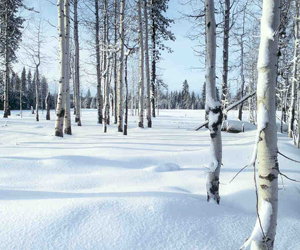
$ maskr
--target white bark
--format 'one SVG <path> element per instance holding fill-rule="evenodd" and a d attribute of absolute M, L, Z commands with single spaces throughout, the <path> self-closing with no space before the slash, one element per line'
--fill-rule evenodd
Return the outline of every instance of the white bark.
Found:
<path fill-rule="evenodd" d="M 118 81 L 117 64 L 118 66 L 117 57 L 117 52 L 115 52 L 114 55 L 114 68 L 113 66 L 114 74 L 114 96 L 112 106 L 112 111 L 114 118 L 114 124 L 117 124 L 118 122 L 118 89 Z M 114 42 L 115 48 L 117 47 L 118 33 L 118 19 L 117 12 L 118 4 L 118 0 L 114 0 Z M 122 32 L 120 27 L 120 36 Z M 120 12 L 120 19 L 122 14 Z M 121 12 L 121 8 L 120 6 L 120 10 Z M 121 26 L 121 21 L 120 24 Z"/>
<path fill-rule="evenodd" d="M 23 86 L 22 85 L 22 81 L 20 84 L 20 98 L 19 96 L 20 102 L 20 116 L 22 119 L 22 103 L 23 89 L 22 91 Z"/>
<path fill-rule="evenodd" d="M 50 120 L 50 100 L 51 102 L 50 96 L 50 92 L 48 92 L 46 97 L 45 100 L 46 115 L 46 120 Z"/>
<path fill-rule="evenodd" d="M 74 92 L 76 101 L 76 108 L 75 106 L 76 112 L 76 121 L 78 126 L 81 126 L 81 114 L 80 95 L 80 81 L 79 62 L 79 46 L 78 27 L 78 21 L 77 8 L 78 0 L 74 0 L 74 39 L 75 59 L 75 72 L 74 76 L 75 86 Z"/>
<path fill-rule="evenodd" d="M 118 105 L 117 109 L 118 125 L 118 132 L 123 132 L 123 72 L 124 52 L 124 14 L 125 0 L 121 0 L 120 9 L 120 43 L 119 62 L 118 80 L 117 99 Z"/>
<path fill-rule="evenodd" d="M 127 75 L 128 71 L 128 63 L 127 65 L 128 59 L 128 55 L 126 52 L 125 61 L 125 78 L 124 76 L 125 82 L 125 118 L 124 129 L 123 134 L 125 135 L 129 134 L 127 133 L 128 127 L 128 73 Z"/>
<path fill-rule="evenodd" d="M 103 53 L 103 58 L 102 63 L 103 61 L 103 66 L 102 68 L 104 71 L 102 76 L 104 80 L 104 93 L 105 97 L 104 114 L 103 130 L 105 134 L 107 131 L 107 127 L 109 116 L 109 91 L 108 72 L 109 70 L 107 60 L 107 0 L 104 0 L 103 11 L 103 43 L 102 41 L 103 46 L 103 50 L 102 55 Z"/>
<path fill-rule="evenodd" d="M 296 98 L 296 93 L 297 81 L 298 77 L 297 74 L 298 74 L 297 70 L 299 66 L 299 52 L 300 46 L 299 27 L 300 23 L 299 10 L 300 7 L 299 0 L 295 0 L 295 7 L 296 13 L 295 17 L 294 30 L 295 39 L 294 44 L 294 50 L 293 71 L 292 86 L 291 99 L 291 103 L 289 113 L 290 113 L 289 126 L 288 136 L 291 138 L 293 137 L 294 125 L 295 118 Z"/>
<path fill-rule="evenodd" d="M 296 134 L 297 132 L 297 137 L 295 139 L 295 146 L 298 148 L 300 148 L 300 118 L 299 120 L 300 114 L 300 84 L 298 83 L 297 99 L 297 107 L 298 123 L 297 130 Z"/>
<path fill-rule="evenodd" d="M 254 107 L 254 102 L 252 98 L 250 99 L 249 100 L 249 122 L 255 124 Z M 251 66 L 251 79 L 249 85 L 250 93 L 254 92 L 253 91 L 255 78 L 254 80 L 254 68 L 252 64 Z"/>
<path fill-rule="evenodd" d="M 97 119 L 98 124 L 102 124 L 103 116 L 102 112 L 103 108 L 102 88 L 101 83 L 102 78 L 101 73 L 100 51 L 100 47 L 99 28 L 99 0 L 95 0 L 95 34 L 96 56 L 96 60 L 97 66 L 96 64 L 97 74 L 97 115 L 98 115 Z M 104 56 L 103 52 L 102 51 L 102 56 Z"/>
<path fill-rule="evenodd" d="M 243 13 L 243 20 L 242 31 L 241 38 L 239 42 L 241 55 L 241 62 L 240 60 L 241 66 L 240 72 L 241 76 L 241 98 L 243 98 L 244 94 L 245 77 L 244 72 L 244 45 L 245 27 L 245 10 Z M 238 116 L 238 118 L 241 122 L 242 120 L 243 106 L 243 102 L 239 107 Z"/>
<path fill-rule="evenodd" d="M 65 77 L 64 75 L 65 83 L 65 93 L 66 97 L 65 101 L 65 105 L 66 111 L 65 109 L 64 124 L 65 127 L 64 131 L 65 133 L 71 135 L 72 133 L 71 126 L 71 122 L 70 101 L 70 51 L 69 47 L 70 35 L 70 4 L 69 0 L 64 0 L 64 9 L 65 19 L 64 23 L 65 27 L 65 61 L 64 59 L 65 65 Z"/>
<path fill-rule="evenodd" d="M 39 121 L 39 63 L 36 67 L 35 76 L 35 87 L 36 93 L 34 94 L 36 94 L 35 98 L 36 104 L 36 121 Z M 38 49 L 39 51 L 39 48 Z M 39 55 L 39 52 L 38 53 Z"/>
<path fill-rule="evenodd" d="M 150 12 L 151 22 L 151 35 L 152 49 L 151 47 L 152 53 L 151 72 L 151 95 L 150 99 L 152 108 L 152 117 L 156 117 L 155 110 L 155 92 L 156 72 L 156 48 L 156 29 L 157 29 L 154 18 L 155 13 L 154 10 L 154 0 L 150 0 L 150 4 L 151 8 Z"/>
<path fill-rule="evenodd" d="M 225 109 L 227 105 L 228 89 L 228 70 L 229 50 L 229 45 L 230 17 L 230 8 L 231 8 L 230 4 L 230 0 L 225 0 L 225 4 L 224 23 L 224 28 L 223 47 L 223 65 L 222 84 L 222 94 L 221 98 L 223 107 L 223 109 Z M 226 115 L 225 118 L 226 120 Z"/>
<path fill-rule="evenodd" d="M 278 60 L 277 56 L 278 46 L 278 29 L 280 22 L 280 0 L 264 0 L 263 4 L 261 24 L 261 38 L 259 50 L 258 69 L 257 99 L 258 107 L 258 130 L 257 143 L 258 173 L 259 177 L 258 184 L 258 210 L 259 216 L 251 236 L 245 243 L 241 249 L 245 249 L 251 242 L 251 250 L 273 250 L 276 231 L 278 199 L 278 173 L 279 169 L 277 157 L 278 150 L 277 145 L 276 107 L 275 102 L 275 90 L 277 79 L 277 66 Z"/>
<path fill-rule="evenodd" d="M 39 121 L 39 90 L 40 82 L 39 69 L 41 61 L 40 50 L 41 52 L 41 36 L 40 38 L 41 32 L 41 22 L 38 23 L 37 42 L 37 56 L 36 54 L 37 60 L 36 64 L 35 79 L 36 97 L 36 121 Z"/>
<path fill-rule="evenodd" d="M 64 11 L 63 0 L 58 0 L 58 31 L 59 35 L 60 53 L 60 78 L 58 94 L 57 103 L 56 113 L 55 132 L 55 136 L 63 137 L 63 129 L 65 110 L 65 79 L 65 62 L 64 64 L 65 58 L 65 48 L 64 15 Z"/>
<path fill-rule="evenodd" d="M 150 76 L 149 55 L 148 36 L 148 13 L 147 0 L 143 0 L 144 2 L 144 10 L 145 28 L 145 64 L 146 70 L 145 68 L 146 78 L 146 89 L 147 93 L 146 98 L 146 107 L 147 119 L 147 123 L 148 127 L 152 127 L 151 113 L 150 90 Z"/>
<path fill-rule="evenodd" d="M 142 0 L 138 0 L 137 6 L 138 8 L 138 17 L 139 29 L 138 33 L 139 37 L 139 105 L 138 109 L 139 113 L 139 117 L 138 126 L 142 128 L 144 127 L 143 123 L 144 111 L 144 53 L 143 34 L 143 30 L 142 15 L 141 11 L 142 7 Z"/>
<path fill-rule="evenodd" d="M 3 118 L 8 118 L 10 110 L 9 105 L 9 48 L 8 29 L 8 14 L 6 10 L 5 17 L 5 28 L 4 32 L 5 40 L 5 79 L 4 98 L 4 105 L 3 110 L 4 110 L 3 114 Z M 5 5 L 6 5 L 5 9 L 7 10 L 8 8 L 7 6 L 8 2 L 6 1 Z"/>
<path fill-rule="evenodd" d="M 209 118 L 209 122 L 208 126 L 210 131 L 211 143 L 211 157 L 209 165 L 209 171 L 207 177 L 206 187 L 207 191 L 207 201 L 214 200 L 218 205 L 220 201 L 219 190 L 219 178 L 220 170 L 222 162 L 222 145 L 221 134 L 222 112 L 220 104 L 216 100 L 216 89 L 215 85 L 216 77 L 215 69 L 216 61 L 216 31 L 214 0 L 205 0 L 206 18 L 206 101 L 205 108 Z"/>

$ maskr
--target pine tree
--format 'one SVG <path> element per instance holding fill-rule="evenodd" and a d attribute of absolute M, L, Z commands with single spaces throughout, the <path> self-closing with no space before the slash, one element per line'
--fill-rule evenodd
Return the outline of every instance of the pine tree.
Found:
<path fill-rule="evenodd" d="M 40 98 L 41 108 L 44 109 L 45 109 L 45 102 L 44 102 L 48 93 L 48 84 L 47 79 L 43 76 L 41 80 L 40 93 Z"/>
<path fill-rule="evenodd" d="M 150 0 L 151 12 L 151 25 L 150 29 L 151 35 L 152 49 L 151 84 L 151 96 L 152 116 L 155 117 L 155 85 L 157 80 L 156 69 L 156 65 L 160 57 L 160 50 L 167 50 L 172 53 L 171 49 L 164 45 L 164 41 L 168 40 L 175 41 L 175 36 L 171 31 L 167 30 L 174 21 L 171 19 L 164 16 L 168 8 L 168 4 L 169 0 Z"/>
<path fill-rule="evenodd" d="M 4 118 L 7 118 L 10 113 L 9 100 L 9 79 L 11 64 L 17 60 L 16 55 L 16 51 L 18 50 L 20 41 L 21 41 L 23 24 L 24 20 L 22 17 L 18 16 L 19 7 L 23 6 L 22 0 L 2 0 L 0 6 L 0 26 L 1 28 L 0 33 L 1 37 L 0 42 L 0 56 L 4 58 L 5 70 L 4 106 Z"/>
<path fill-rule="evenodd" d="M 31 109 L 32 106 L 33 108 L 35 101 L 35 83 L 33 79 L 32 81 L 32 74 L 30 69 L 27 74 L 27 94 L 26 92 L 27 100 L 27 109 Z"/>
<path fill-rule="evenodd" d="M 26 71 L 25 67 L 24 67 L 21 74 L 21 81 L 22 85 L 21 88 L 23 92 L 26 92 L 27 90 L 27 84 Z"/>
<path fill-rule="evenodd" d="M 197 108 L 196 101 L 195 92 L 193 91 L 191 95 L 191 109 L 195 110 L 193 109 Z"/>
<path fill-rule="evenodd" d="M 187 80 L 184 80 L 182 90 L 182 107 L 185 109 L 189 109 L 190 107 L 190 99 L 189 86 Z"/>
<path fill-rule="evenodd" d="M 204 83 L 202 87 L 201 98 L 200 105 L 200 109 L 204 109 L 205 107 L 206 93 L 206 83 Z"/>

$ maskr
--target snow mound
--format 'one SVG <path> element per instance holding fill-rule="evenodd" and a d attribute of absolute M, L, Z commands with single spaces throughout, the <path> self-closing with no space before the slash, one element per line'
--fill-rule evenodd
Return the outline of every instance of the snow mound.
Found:
<path fill-rule="evenodd" d="M 243 132 L 243 128 L 244 126 L 244 131 L 256 130 L 257 126 L 253 124 L 245 121 L 229 120 L 227 120 L 223 122 L 222 127 L 222 131 L 225 131 L 231 133 L 238 133 Z"/>
<path fill-rule="evenodd" d="M 149 168 L 150 171 L 159 172 L 165 172 L 176 171 L 180 170 L 180 166 L 174 163 L 162 163 L 164 164 L 160 164 L 157 166 L 153 166 Z"/>

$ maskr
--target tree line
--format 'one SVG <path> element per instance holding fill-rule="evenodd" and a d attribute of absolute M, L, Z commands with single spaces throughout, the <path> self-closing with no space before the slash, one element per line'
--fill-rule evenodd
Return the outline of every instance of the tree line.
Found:
<path fill-rule="evenodd" d="M 26 72 L 26 68 L 24 67 L 20 75 L 18 73 L 14 72 L 11 73 L 9 81 L 10 82 L 9 89 L 9 110 L 30 110 L 30 109 L 34 110 L 33 107 L 35 107 L 36 101 L 36 91 L 35 89 L 36 85 L 36 81 L 35 72 L 33 72 L 29 68 Z M 47 77 L 41 76 L 41 80 L 38 89 L 39 94 L 38 103 L 40 109 L 46 109 L 45 99 L 49 92 Z M 0 91 L 2 98 L 4 92 L 3 85 L 4 82 L 3 75 L 1 75 L 0 80 Z M 55 108 L 55 96 L 50 94 L 51 101 L 50 104 L 50 108 L 53 109 Z M 3 98 L 0 104 L 0 109 L 4 109 Z"/>

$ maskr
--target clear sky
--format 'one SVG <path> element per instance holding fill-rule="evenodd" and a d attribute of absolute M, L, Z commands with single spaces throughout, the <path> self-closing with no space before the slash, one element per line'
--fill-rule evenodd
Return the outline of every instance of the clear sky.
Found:
<path fill-rule="evenodd" d="M 194 91 L 200 93 L 203 84 L 205 80 L 205 72 L 203 71 L 193 69 L 201 66 L 199 59 L 194 53 L 193 47 L 197 45 L 195 41 L 191 41 L 187 36 L 188 31 L 194 26 L 188 21 L 182 18 L 182 13 L 188 13 L 191 7 L 180 4 L 177 0 L 170 0 L 169 8 L 167 14 L 167 16 L 175 20 L 175 24 L 172 25 L 171 30 L 176 36 L 176 41 L 174 42 L 171 41 L 166 43 L 174 52 L 170 54 L 165 52 L 162 54 L 164 59 L 161 62 L 159 66 L 163 69 L 162 71 L 164 80 L 169 86 L 170 90 L 178 90 L 182 88 L 182 84 L 185 79 L 188 81 L 190 87 L 190 91 Z"/>
<path fill-rule="evenodd" d="M 204 72 L 197 70 L 191 70 L 192 67 L 199 67 L 200 65 L 199 59 L 195 55 L 192 48 L 196 44 L 186 37 L 188 30 L 193 26 L 187 20 L 183 20 L 179 11 L 183 12 L 187 12 L 189 7 L 181 5 L 177 0 L 170 0 L 167 16 L 175 20 L 175 24 L 172 25 L 171 29 L 176 37 L 176 42 L 165 42 L 174 52 L 170 54 L 165 52 L 161 53 L 163 58 L 159 64 L 158 74 L 162 75 L 163 80 L 168 85 L 170 90 L 181 90 L 183 81 L 187 79 L 190 86 L 190 89 L 200 93 L 202 85 L 205 79 Z M 59 65 L 58 64 L 58 36 L 56 27 L 57 23 L 57 8 L 55 0 L 25 0 L 26 5 L 31 6 L 40 11 L 43 21 L 43 31 L 45 38 L 42 51 L 51 59 L 43 60 L 41 71 L 49 80 L 51 91 L 55 91 L 58 86 Z M 28 56 L 24 54 L 24 47 L 30 38 L 30 27 L 25 25 L 26 32 L 24 33 L 23 42 L 19 54 L 20 61 L 16 66 L 17 71 L 21 70 L 22 65 L 30 66 L 30 62 L 28 62 Z M 94 82 L 87 76 L 86 72 L 82 72 L 82 81 L 83 93 L 88 89 L 86 88 L 91 88 L 92 93 L 96 91 Z M 81 58 L 84 65 L 89 56 L 89 51 L 81 50 Z M 26 19 L 31 18 L 37 14 L 29 13 L 24 10 L 23 15 L 26 15 Z"/>

